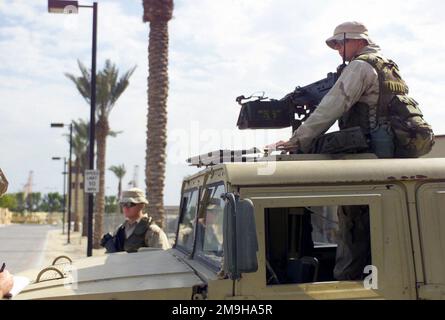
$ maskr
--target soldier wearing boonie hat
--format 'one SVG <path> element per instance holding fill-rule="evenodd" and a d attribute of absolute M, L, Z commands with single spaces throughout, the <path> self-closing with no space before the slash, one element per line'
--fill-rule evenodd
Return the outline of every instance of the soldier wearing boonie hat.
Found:
<path fill-rule="evenodd" d="M 303 152 L 309 152 L 314 144 L 315 139 L 323 135 L 337 119 L 340 130 L 359 127 L 369 141 L 369 150 L 365 151 L 374 153 L 380 158 L 394 158 L 396 148 L 394 132 L 389 117 L 389 104 L 396 97 L 405 97 L 408 93 L 408 87 L 401 77 L 397 65 L 392 61 L 383 57 L 378 46 L 369 36 L 367 27 L 362 23 L 354 21 L 340 24 L 335 29 L 333 35 L 326 40 L 326 44 L 331 48 L 338 51 L 344 62 L 344 68 L 340 69 L 341 74 L 334 85 L 321 101 L 315 110 L 308 118 L 293 134 L 289 141 L 280 141 L 270 146 L 278 149 L 291 150 L 298 149 Z M 357 280 L 362 278 L 365 266 L 369 264 L 371 256 L 369 226 L 369 206 L 340 206 L 338 211 L 339 223 L 339 235 L 336 262 L 334 270 L 334 277 L 338 280 Z M 355 239 L 352 241 L 350 234 L 354 234 Z M 346 66 L 345 61 L 350 61 Z"/>
<path fill-rule="evenodd" d="M 342 41 L 346 38 L 347 39 L 361 40 L 360 39 L 367 41 L 368 45 L 374 45 L 373 41 L 370 38 L 368 34 L 368 30 L 365 25 L 359 22 L 345 22 L 336 27 L 334 31 L 334 35 L 326 40 L 326 44 L 333 49 L 337 49 L 335 47 L 337 43 Z"/>
<path fill-rule="evenodd" d="M 141 247 L 155 247 L 165 249 L 171 248 L 168 239 L 164 231 L 154 222 L 152 218 L 143 213 L 143 209 L 149 203 L 146 198 L 143 190 L 136 188 L 133 188 L 123 191 L 119 202 L 122 207 L 126 221 L 118 227 L 114 235 L 108 234 L 103 237 L 101 244 L 107 249 L 107 253 L 120 252 L 120 251 L 135 252 Z"/>
<path fill-rule="evenodd" d="M 369 36 L 367 27 L 362 23 L 354 21 L 342 23 L 336 27 L 332 36 L 326 40 L 326 44 L 331 48 L 338 51 L 341 57 L 350 62 L 342 71 L 336 83 L 325 96 L 310 117 L 298 128 L 287 142 L 281 141 L 275 144 L 276 148 L 293 149 L 297 148 L 304 152 L 308 152 L 312 147 L 314 140 L 326 132 L 335 121 L 339 120 L 340 129 L 358 126 L 364 127 L 365 131 L 369 131 L 370 127 L 375 127 L 377 123 L 377 111 L 379 99 L 379 86 L 378 73 L 370 62 L 365 59 L 358 59 L 364 57 L 381 57 L 380 48 Z M 394 157 L 389 150 L 371 150 L 380 152 L 379 156 L 386 157 Z"/>
<path fill-rule="evenodd" d="M 140 204 L 138 203 L 148 204 L 148 200 L 146 199 L 145 194 L 142 189 L 135 188 L 131 188 L 133 189 L 126 190 L 122 192 L 121 198 L 119 201 L 120 204 L 131 203 Z"/>

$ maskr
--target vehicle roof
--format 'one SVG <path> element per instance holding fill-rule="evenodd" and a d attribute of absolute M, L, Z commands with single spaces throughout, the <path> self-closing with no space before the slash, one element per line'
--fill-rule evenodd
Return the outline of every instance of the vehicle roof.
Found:
<path fill-rule="evenodd" d="M 202 171 L 186 179 L 189 180 L 201 176 L 208 170 L 225 170 L 225 180 L 233 185 L 273 185 L 296 184 L 333 183 L 384 182 L 404 181 L 413 180 L 445 180 L 445 158 L 436 158 L 430 159 L 421 158 L 417 159 L 381 159 L 327 160 L 259 162 L 251 163 L 226 163 L 217 165 Z"/>

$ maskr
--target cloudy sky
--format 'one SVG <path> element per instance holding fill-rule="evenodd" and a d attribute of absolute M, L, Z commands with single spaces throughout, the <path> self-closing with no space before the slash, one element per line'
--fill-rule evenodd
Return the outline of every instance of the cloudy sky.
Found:
<path fill-rule="evenodd" d="M 331 35 L 336 25 L 347 20 L 359 20 L 366 24 L 374 41 L 382 47 L 384 54 L 397 62 L 414 98 L 420 103 L 426 119 L 432 124 L 436 134 L 445 134 L 444 116 L 445 112 L 445 42 L 443 37 L 445 2 L 438 0 L 353 0 L 315 0 L 311 1 L 289 0 L 175 0 L 174 18 L 170 23 L 170 90 L 168 104 L 168 127 L 169 133 L 165 204 L 178 205 L 182 177 L 197 171 L 184 163 L 187 157 L 212 150 L 261 146 L 290 136 L 290 129 L 267 131 L 238 131 L 236 125 L 239 108 L 234 99 L 239 95 L 265 90 L 267 97 L 280 98 L 299 85 L 306 85 L 324 77 L 341 63 L 340 57 L 325 45 L 324 40 Z M 67 130 L 50 128 L 50 122 L 69 122 L 73 119 L 89 119 L 89 107 L 63 72 L 78 74 L 77 58 L 89 67 L 91 59 L 91 35 L 92 11 L 83 8 L 78 15 L 57 15 L 47 13 L 47 0 L 0 0 L 0 165 L 10 181 L 10 192 L 21 191 L 28 178 L 29 172 L 33 170 L 33 190 L 45 193 L 62 190 L 62 162 L 51 161 L 52 156 L 67 156 L 68 144 L 62 135 Z M 112 130 L 123 131 L 118 137 L 107 139 L 107 167 L 124 163 L 127 169 L 124 185 L 132 178 L 135 165 L 139 166 L 139 185 L 144 189 L 145 143 L 147 104 L 146 90 L 148 37 L 149 25 L 142 23 L 142 0 L 99 0 L 98 47 L 98 68 L 102 68 L 105 60 L 110 58 L 123 71 L 137 65 L 129 87 L 118 101 L 109 118 Z M 116 194 L 117 180 L 110 171 L 106 173 L 106 194 Z"/>

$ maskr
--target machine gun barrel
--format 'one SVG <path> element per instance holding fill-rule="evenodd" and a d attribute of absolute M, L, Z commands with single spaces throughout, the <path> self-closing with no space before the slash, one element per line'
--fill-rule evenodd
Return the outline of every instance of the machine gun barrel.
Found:
<path fill-rule="evenodd" d="M 237 124 L 239 129 L 266 129 L 283 128 L 292 126 L 293 131 L 297 129 L 309 116 L 315 109 L 324 97 L 334 85 L 338 77 L 336 73 L 329 73 L 326 78 L 320 80 L 303 87 L 298 87 L 292 92 L 288 94 L 280 100 L 269 100 L 271 101 L 258 100 L 241 103 L 242 107 L 239 116 Z"/>
<path fill-rule="evenodd" d="M 320 80 L 306 86 L 302 87 L 298 87 L 291 93 L 287 95 L 282 99 L 290 99 L 292 103 L 297 105 L 301 104 L 305 104 L 318 105 L 324 97 L 334 85 L 337 79 L 336 77 L 336 73 L 329 73 L 326 78 Z"/>

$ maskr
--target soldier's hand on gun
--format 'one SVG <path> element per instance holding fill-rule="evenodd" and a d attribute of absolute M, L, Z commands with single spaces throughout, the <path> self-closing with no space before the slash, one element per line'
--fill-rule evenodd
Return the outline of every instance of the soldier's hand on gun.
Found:
<path fill-rule="evenodd" d="M 295 151 L 298 149 L 298 145 L 293 142 L 280 140 L 280 141 L 277 142 L 266 146 L 265 147 L 264 149 L 269 151 L 269 152 L 277 150 L 278 151 L 282 151 L 283 153 L 291 151 Z"/>

